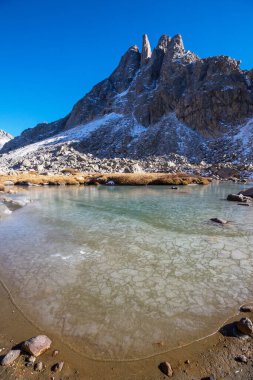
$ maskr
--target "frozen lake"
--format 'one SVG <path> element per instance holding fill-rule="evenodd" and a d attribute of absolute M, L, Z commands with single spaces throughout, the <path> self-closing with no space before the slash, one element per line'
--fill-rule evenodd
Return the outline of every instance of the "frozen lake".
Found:
<path fill-rule="evenodd" d="M 141 358 L 176 347 L 212 333 L 243 303 L 253 298 L 253 207 L 239 207 L 237 203 L 225 201 L 227 194 L 241 190 L 246 185 L 226 183 L 206 186 L 188 186 L 173 190 L 166 186 L 144 187 L 109 187 L 35 188 L 24 194 L 34 201 L 25 207 L 0 220 L 0 273 L 17 303 L 26 315 L 49 333 L 53 332 L 60 335 L 68 344 L 89 357 L 107 359 L 122 359 Z M 218 217 L 233 221 L 229 225 L 223 226 L 208 222 L 211 217 Z"/>

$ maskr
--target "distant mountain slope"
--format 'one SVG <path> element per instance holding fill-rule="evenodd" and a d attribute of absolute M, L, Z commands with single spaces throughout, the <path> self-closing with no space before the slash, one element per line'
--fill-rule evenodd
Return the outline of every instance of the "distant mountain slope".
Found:
<path fill-rule="evenodd" d="M 5 144 L 12 139 L 13 139 L 13 136 L 10 134 L 2 130 L 0 130 L 0 150 L 4 145 Z"/>
<path fill-rule="evenodd" d="M 145 34 L 141 53 L 137 46 L 131 46 L 121 59 L 119 65 L 109 77 L 98 84 L 74 106 L 69 115 L 58 121 L 48 124 L 44 123 L 24 131 L 21 135 L 6 143 L 0 153 L 5 153 L 40 141 L 46 144 L 53 138 L 50 144 L 65 141 L 73 141 L 77 149 L 85 153 L 91 153 L 99 157 L 116 157 L 160 155 L 174 153 L 182 154 L 190 159 L 197 160 L 205 159 L 212 160 L 219 160 L 227 154 L 235 159 L 241 154 L 246 160 L 253 156 L 252 138 L 253 130 L 253 71 L 241 70 L 239 61 L 226 56 L 213 57 L 202 59 L 192 52 L 185 50 L 181 36 L 177 35 L 172 38 L 164 34 L 153 51 Z"/>

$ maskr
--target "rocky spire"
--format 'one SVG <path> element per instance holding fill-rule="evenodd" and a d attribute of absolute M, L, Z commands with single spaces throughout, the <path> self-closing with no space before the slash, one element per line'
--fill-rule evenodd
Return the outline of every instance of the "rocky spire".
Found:
<path fill-rule="evenodd" d="M 165 52 L 166 52 L 169 42 L 170 44 L 171 38 L 165 34 L 161 36 L 158 42 L 156 49 L 163 50 Z"/>
<path fill-rule="evenodd" d="M 130 84 L 139 68 L 140 68 L 141 54 L 139 51 L 138 47 L 135 45 L 130 47 L 127 51 L 122 57 L 118 66 L 114 71 L 109 78 L 109 81 L 114 87 L 117 92 L 121 92 L 126 90 Z"/>
<path fill-rule="evenodd" d="M 147 34 L 144 34 L 143 37 L 142 49 L 141 58 L 141 66 L 142 66 L 147 63 L 150 58 L 151 58 L 152 54 L 150 43 L 148 38 Z"/>
<path fill-rule="evenodd" d="M 183 42 L 182 37 L 179 33 L 172 38 L 168 47 L 168 53 L 171 59 L 175 58 L 173 57 L 177 58 L 183 55 L 185 51 Z"/>

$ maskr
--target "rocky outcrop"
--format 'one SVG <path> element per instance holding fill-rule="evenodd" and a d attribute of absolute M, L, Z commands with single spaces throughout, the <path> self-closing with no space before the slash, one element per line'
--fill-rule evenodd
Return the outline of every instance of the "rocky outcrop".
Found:
<path fill-rule="evenodd" d="M 142 53 L 141 54 L 141 66 L 147 64 L 152 55 L 152 53 L 150 43 L 147 34 L 143 35 Z"/>
<path fill-rule="evenodd" d="M 178 34 L 172 38 L 166 35 L 162 35 L 152 52 L 147 35 L 143 35 L 143 44 L 141 53 L 136 45 L 129 48 L 120 61 L 119 65 L 109 77 L 98 84 L 74 106 L 71 112 L 64 118 L 53 123 L 38 125 L 34 128 L 26 130 L 18 137 L 6 143 L 1 151 L 3 153 L 41 141 L 45 141 L 45 146 L 52 144 L 52 136 L 56 140 L 66 134 L 68 141 L 74 141 L 79 151 L 86 154 L 91 153 L 99 157 L 140 157 L 154 155 L 182 154 L 192 160 L 214 162 L 234 160 L 251 163 L 253 159 L 253 148 L 250 142 L 253 135 L 253 71 L 241 70 L 239 61 L 226 56 L 213 57 L 202 59 L 192 52 L 185 49 L 181 35 Z M 97 125 L 99 120 L 99 128 L 91 128 L 93 122 Z M 77 135 L 74 128 L 79 128 Z"/>

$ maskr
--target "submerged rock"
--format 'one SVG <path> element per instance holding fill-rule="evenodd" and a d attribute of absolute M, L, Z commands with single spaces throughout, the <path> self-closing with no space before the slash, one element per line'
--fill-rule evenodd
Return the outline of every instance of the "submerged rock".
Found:
<path fill-rule="evenodd" d="M 210 220 L 215 223 L 218 223 L 223 225 L 228 223 L 228 221 L 223 219 L 217 218 L 211 218 Z"/>
<path fill-rule="evenodd" d="M 239 192 L 239 195 L 245 196 L 253 198 L 253 187 L 249 188 L 243 191 Z"/>
<path fill-rule="evenodd" d="M 30 201 L 26 200 L 13 199 L 9 197 L 5 197 L 0 200 L 12 211 L 15 211 L 16 209 L 24 207 L 24 206 Z"/>
<path fill-rule="evenodd" d="M 230 194 L 227 196 L 227 200 L 229 201 L 240 202 L 246 202 L 247 198 L 246 200 L 245 197 L 241 194 Z"/>
<path fill-rule="evenodd" d="M 10 365 L 20 356 L 21 352 L 19 349 L 12 349 L 14 350 L 10 350 L 4 357 L 1 362 L 2 367 L 3 366 L 7 366 Z"/>
<path fill-rule="evenodd" d="M 12 212 L 5 204 L 1 203 L 0 204 L 0 219 L 3 215 L 4 216 L 11 214 Z"/>
<path fill-rule="evenodd" d="M 43 353 L 51 347 L 52 342 L 47 336 L 43 335 L 41 335 L 31 338 L 25 342 L 24 342 L 22 347 L 24 351 L 25 351 L 36 357 L 40 356 Z"/>

